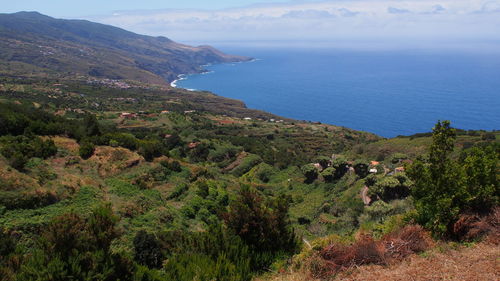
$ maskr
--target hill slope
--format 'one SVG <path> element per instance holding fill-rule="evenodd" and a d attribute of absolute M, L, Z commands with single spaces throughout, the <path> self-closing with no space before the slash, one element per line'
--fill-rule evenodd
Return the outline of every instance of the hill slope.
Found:
<path fill-rule="evenodd" d="M 180 73 L 194 73 L 202 70 L 200 66 L 205 64 L 248 60 L 250 58 L 227 55 L 209 46 L 193 47 L 177 43 L 165 37 L 154 37 L 136 34 L 116 27 L 91 22 L 83 20 L 72 20 L 56 19 L 34 12 L 20 12 L 12 14 L 0 14 L 0 68 L 4 73 L 23 75 L 64 76 L 85 75 L 115 79 L 129 79 L 145 82 L 165 84 L 164 80 L 173 81 Z"/>

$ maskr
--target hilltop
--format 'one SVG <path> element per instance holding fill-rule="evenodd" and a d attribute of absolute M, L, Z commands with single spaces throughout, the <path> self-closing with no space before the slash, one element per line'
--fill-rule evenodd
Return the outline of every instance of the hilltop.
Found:
<path fill-rule="evenodd" d="M 83 20 L 73 20 L 57 19 L 34 12 L 20 12 L 12 14 L 0 14 L 0 74 L 59 77 L 74 77 L 80 75 L 113 79 L 127 79 L 158 84 L 164 84 L 168 81 L 174 81 L 179 74 L 197 73 L 203 70 L 200 65 L 228 62 L 245 61 L 251 59 L 246 57 L 227 55 L 209 46 L 194 47 L 177 43 L 165 37 L 154 37 L 136 34 L 116 27 Z"/>

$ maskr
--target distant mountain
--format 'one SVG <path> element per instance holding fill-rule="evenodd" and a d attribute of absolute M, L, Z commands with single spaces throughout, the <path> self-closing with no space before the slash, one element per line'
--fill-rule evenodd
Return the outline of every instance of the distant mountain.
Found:
<path fill-rule="evenodd" d="M 34 12 L 20 12 L 12 14 L 0 14 L 0 74 L 47 76 L 67 76 L 84 75 L 115 79 L 128 79 L 151 83 L 159 83 L 164 84 L 175 79 L 179 74 L 200 72 L 203 64 L 241 61 L 250 60 L 246 57 L 227 55 L 209 46 L 193 47 L 177 43 L 165 37 L 154 37 L 141 35 L 115 27 L 82 20 L 71 20 L 57 19 Z"/>

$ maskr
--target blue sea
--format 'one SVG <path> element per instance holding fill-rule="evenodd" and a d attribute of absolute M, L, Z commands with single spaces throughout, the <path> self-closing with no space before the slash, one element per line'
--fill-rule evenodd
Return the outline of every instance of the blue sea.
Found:
<path fill-rule="evenodd" d="M 176 83 L 177 87 L 210 91 L 221 96 L 243 100 L 249 108 L 264 110 L 282 116 L 300 120 L 317 121 L 375 133 L 384 137 L 392 137 L 430 131 L 437 120 L 450 120 L 454 127 L 464 129 L 500 129 L 500 53 L 485 53 L 469 51 L 392 50 L 388 51 L 346 50 L 330 48 L 276 48 L 262 47 L 250 48 L 220 47 L 223 52 L 257 58 L 251 62 L 213 65 L 206 67 L 209 73 L 190 75 Z"/>

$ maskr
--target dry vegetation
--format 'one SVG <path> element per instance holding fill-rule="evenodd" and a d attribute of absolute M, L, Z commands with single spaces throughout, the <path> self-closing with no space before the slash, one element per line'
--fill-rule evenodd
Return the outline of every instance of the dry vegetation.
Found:
<path fill-rule="evenodd" d="M 425 281 L 452 280 L 469 281 L 500 280 L 500 246 L 484 242 L 468 248 L 451 249 L 443 251 L 438 248 L 422 256 L 415 255 L 399 264 L 386 267 L 376 265 L 364 266 L 357 269 L 349 274 L 345 274 L 338 277 L 338 280 L 385 280 L 389 281 L 404 280 Z"/>
<path fill-rule="evenodd" d="M 472 215 L 462 216 L 461 225 L 469 230 L 468 235 L 475 234 L 474 238 L 483 237 L 482 242 L 465 244 L 459 244 L 455 242 L 437 242 L 431 239 L 428 233 L 419 226 L 409 226 L 385 236 L 381 239 L 376 241 L 371 236 L 364 234 L 359 234 L 355 242 L 350 245 L 339 243 L 332 243 L 299 263 L 303 266 L 298 270 L 290 268 L 286 273 L 283 269 L 280 273 L 267 278 L 257 279 L 257 281 L 287 281 L 308 280 L 312 281 L 329 280 L 353 281 L 358 280 L 368 281 L 372 280 L 403 281 L 409 280 L 416 281 L 442 281 L 446 280 L 467 281 L 500 280 L 500 227 L 499 223 L 500 213 L 498 208 L 488 216 L 476 217 Z"/>
<path fill-rule="evenodd" d="M 359 266 L 368 264 L 387 265 L 397 263 L 412 254 L 422 252 L 429 248 L 432 243 L 428 233 L 419 226 L 410 225 L 396 232 L 387 235 L 377 241 L 367 234 L 360 234 L 356 242 L 351 245 L 346 245 L 339 243 L 334 243 L 327 246 L 311 259 L 309 267 L 311 271 L 312 276 L 319 278 L 327 278 L 336 274 Z"/>
<path fill-rule="evenodd" d="M 348 281 L 378 281 L 382 280 L 387 281 L 469 281 L 500 280 L 500 248 L 499 244 L 493 244 L 489 242 L 484 242 L 468 247 L 462 246 L 455 249 L 448 245 L 437 247 L 421 255 L 412 255 L 405 259 L 399 263 L 387 266 L 381 265 L 374 265 L 354 266 L 349 270 L 341 273 L 331 280 Z M 296 281 L 303 280 L 318 281 L 323 279 L 314 278 L 304 271 L 298 271 L 276 275 L 269 279 L 256 279 L 259 281 Z"/>

